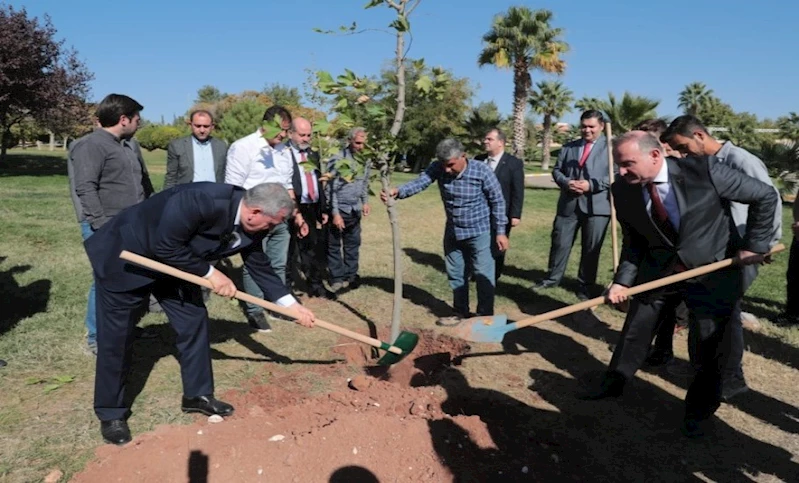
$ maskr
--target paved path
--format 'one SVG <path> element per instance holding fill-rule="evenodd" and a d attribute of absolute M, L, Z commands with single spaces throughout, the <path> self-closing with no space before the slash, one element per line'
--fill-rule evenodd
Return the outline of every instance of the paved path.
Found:
<path fill-rule="evenodd" d="M 549 173 L 542 173 L 540 174 L 529 174 L 525 175 L 525 187 L 558 189 L 557 185 L 552 178 L 552 175 Z"/>

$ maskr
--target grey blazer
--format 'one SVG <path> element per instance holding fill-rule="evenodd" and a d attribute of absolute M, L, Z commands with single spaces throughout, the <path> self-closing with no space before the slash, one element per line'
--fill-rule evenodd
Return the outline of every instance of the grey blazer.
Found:
<path fill-rule="evenodd" d="M 738 247 L 757 253 L 766 253 L 769 249 L 773 231 L 773 222 L 778 196 L 773 187 L 719 162 L 712 157 L 667 159 L 669 184 L 674 191 L 680 214 L 680 226 L 676 243 L 672 243 L 656 226 L 646 208 L 642 185 L 628 184 L 623 178 L 615 182 L 612 187 L 617 215 L 624 234 L 620 260 L 615 282 L 627 286 L 637 285 L 671 274 L 680 260 L 689 269 L 731 257 Z M 731 227 L 728 206 L 730 202 L 747 203 L 748 217 L 745 236 L 740 247 L 730 243 Z M 712 274 L 701 279 L 716 276 Z"/>
<path fill-rule="evenodd" d="M 167 153 L 167 163 L 163 189 L 165 190 L 179 184 L 191 183 L 194 178 L 194 164 L 192 140 L 192 135 L 173 140 L 168 146 Z M 214 167 L 216 182 L 223 183 L 225 178 L 226 157 L 228 146 L 224 141 L 214 138 L 210 138 L 214 162 Z"/>
<path fill-rule="evenodd" d="M 557 215 L 566 216 L 573 215 L 576 209 L 585 214 L 590 215 L 610 216 L 608 158 L 606 137 L 600 136 L 594 145 L 583 168 L 579 168 L 579 160 L 583 143 L 582 139 L 567 143 L 562 148 L 552 172 L 553 179 L 561 189 L 557 207 Z M 568 182 L 572 180 L 588 180 L 591 187 L 590 194 L 576 196 L 568 191 Z"/>

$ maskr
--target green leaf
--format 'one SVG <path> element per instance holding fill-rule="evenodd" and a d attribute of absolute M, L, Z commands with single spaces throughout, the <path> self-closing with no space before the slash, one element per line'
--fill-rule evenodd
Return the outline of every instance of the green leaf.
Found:
<path fill-rule="evenodd" d="M 25 380 L 25 384 L 28 385 L 32 385 L 39 384 L 45 382 L 45 379 L 41 378 L 34 377 L 30 377 Z"/>
<path fill-rule="evenodd" d="M 45 386 L 44 387 L 44 392 L 47 393 L 51 392 L 60 388 L 62 386 L 59 384 L 55 383 L 53 384 L 49 384 Z"/>
<path fill-rule="evenodd" d="M 368 4 L 366 5 L 365 5 L 364 9 L 367 9 L 375 7 L 383 3 L 385 1 L 383 0 L 370 0 Z"/>
<path fill-rule="evenodd" d="M 404 15 L 401 15 L 396 19 L 388 25 L 393 28 L 399 32 L 406 32 L 410 30 L 410 26 L 408 20 Z"/>
<path fill-rule="evenodd" d="M 420 58 L 420 59 L 411 61 L 413 66 L 415 70 L 422 72 L 421 71 L 425 69 L 423 68 L 425 67 L 424 58 Z"/>
<path fill-rule="evenodd" d="M 313 127 L 313 132 L 317 134 L 322 134 L 327 132 L 331 124 L 325 119 L 321 119 L 314 122 Z"/>
<path fill-rule="evenodd" d="M 324 31 L 322 29 L 318 28 L 314 27 L 316 28 L 312 28 L 312 31 L 318 33 L 324 33 Z"/>
<path fill-rule="evenodd" d="M 64 375 L 62 376 L 57 376 L 53 378 L 54 380 L 55 381 L 62 384 L 69 383 L 73 382 L 75 378 L 74 376 Z"/>
<path fill-rule="evenodd" d="M 433 86 L 433 82 L 431 78 L 426 75 L 421 75 L 415 83 L 415 87 L 421 92 L 425 94 L 429 93 Z"/>
<path fill-rule="evenodd" d="M 335 107 L 335 109 L 343 109 L 347 107 L 348 106 L 348 102 L 346 98 L 342 97 L 337 103 Z"/>
<path fill-rule="evenodd" d="M 280 132 L 283 131 L 282 122 L 282 118 L 277 114 L 272 121 L 264 121 L 262 125 L 263 130 L 262 137 L 267 140 L 277 137 Z"/>
<path fill-rule="evenodd" d="M 384 108 L 380 105 L 372 103 L 372 104 L 367 105 L 365 109 L 368 115 L 373 118 L 382 119 L 386 117 L 386 113 Z"/>

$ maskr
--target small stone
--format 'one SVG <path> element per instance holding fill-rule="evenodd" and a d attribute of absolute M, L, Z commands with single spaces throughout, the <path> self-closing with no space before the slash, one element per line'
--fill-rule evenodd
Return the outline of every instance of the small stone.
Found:
<path fill-rule="evenodd" d="M 223 421 L 223 417 L 219 415 L 212 415 L 208 417 L 208 422 L 211 423 L 219 423 Z"/>
<path fill-rule="evenodd" d="M 523 466 L 525 467 L 522 467 L 521 471 L 523 474 L 527 474 L 529 472 L 529 468 L 527 466 Z"/>
<path fill-rule="evenodd" d="M 62 478 L 63 474 L 63 472 L 57 469 L 53 469 L 44 479 L 44 483 L 56 483 Z"/>
<path fill-rule="evenodd" d="M 198 430 L 197 434 L 200 435 L 204 434 L 203 433 L 203 432 L 202 430 Z"/>
<path fill-rule="evenodd" d="M 353 454 L 356 455 L 358 454 L 358 451 L 356 447 L 354 447 L 352 451 Z"/>
<path fill-rule="evenodd" d="M 263 473 L 263 469 L 259 468 L 257 471 L 258 476 L 259 475 L 262 475 Z"/>
<path fill-rule="evenodd" d="M 276 442 L 281 441 L 285 439 L 285 436 L 280 434 L 278 434 L 271 437 L 270 437 L 268 441 L 272 442 Z"/>
<path fill-rule="evenodd" d="M 373 381 L 372 379 L 364 375 L 358 375 L 348 381 L 349 388 L 354 390 L 361 391 L 368 389 L 372 385 Z"/>

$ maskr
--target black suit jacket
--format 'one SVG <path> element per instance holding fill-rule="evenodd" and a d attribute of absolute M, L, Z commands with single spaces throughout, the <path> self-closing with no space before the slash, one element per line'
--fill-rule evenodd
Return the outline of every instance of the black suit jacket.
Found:
<path fill-rule="evenodd" d="M 134 290 L 166 276 L 127 262 L 119 258 L 120 251 L 125 250 L 151 258 L 198 276 L 205 276 L 211 268 L 209 262 L 240 253 L 250 273 L 269 300 L 275 300 L 290 293 L 274 272 L 262 249 L 262 241 L 267 232 L 250 235 L 242 232 L 240 246 L 231 248 L 235 220 L 245 189 L 220 183 L 199 182 L 180 185 L 161 192 L 138 204 L 124 210 L 86 240 L 85 247 L 93 268 L 97 282 L 111 292 L 124 292 Z"/>
<path fill-rule="evenodd" d="M 322 175 L 320 168 L 320 157 L 318 152 L 311 151 L 306 155 L 310 163 L 305 163 L 303 169 L 308 169 L 311 163 L 314 167 L 317 183 L 317 187 L 318 202 L 314 204 L 318 219 L 322 216 L 325 204 L 325 193 L 320 179 Z M 292 185 L 294 191 L 297 204 L 299 206 L 302 194 L 301 173 L 298 162 L 295 156 L 294 151 L 290 146 L 288 146 L 293 162 Z"/>
<path fill-rule="evenodd" d="M 627 286 L 640 284 L 672 274 L 679 260 L 689 269 L 733 256 L 736 248 L 730 244 L 730 218 L 728 206 L 731 201 L 749 204 L 747 229 L 742 248 L 758 253 L 767 253 L 772 236 L 777 196 L 776 191 L 769 185 L 718 162 L 714 157 L 676 159 L 667 158 L 669 183 L 674 192 L 680 213 L 680 225 L 677 242 L 673 243 L 656 227 L 646 208 L 642 185 L 628 183 L 622 178 L 613 183 L 612 189 L 617 216 L 624 233 L 619 267 L 614 282 Z"/>
<path fill-rule="evenodd" d="M 506 152 L 504 152 L 494 172 L 500 184 L 503 195 L 506 205 L 506 213 L 509 224 L 511 218 L 516 218 L 521 219 L 524 196 L 524 171 L 523 162 L 518 158 Z M 489 157 L 485 153 L 476 157 L 477 160 L 484 161 Z"/>
<path fill-rule="evenodd" d="M 164 180 L 164 190 L 168 189 L 176 185 L 194 182 L 194 154 L 191 135 L 176 139 L 169 143 L 167 150 L 167 161 L 166 172 Z M 223 183 L 225 178 L 226 158 L 228 148 L 226 143 L 222 140 L 211 137 L 210 140 L 213 158 L 215 178 L 216 182 Z"/>

